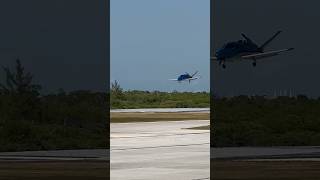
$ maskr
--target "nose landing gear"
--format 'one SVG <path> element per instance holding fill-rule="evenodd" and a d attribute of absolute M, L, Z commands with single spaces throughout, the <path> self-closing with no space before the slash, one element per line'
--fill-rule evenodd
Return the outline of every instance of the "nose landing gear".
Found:
<path fill-rule="evenodd" d="M 219 65 L 222 65 L 222 68 L 225 69 L 226 68 L 225 61 L 226 60 L 222 59 L 219 61 Z"/>

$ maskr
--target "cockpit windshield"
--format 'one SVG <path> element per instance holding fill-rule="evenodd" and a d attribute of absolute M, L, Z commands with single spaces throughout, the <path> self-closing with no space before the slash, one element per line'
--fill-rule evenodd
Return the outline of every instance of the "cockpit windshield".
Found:
<path fill-rule="evenodd" d="M 231 42 L 226 44 L 222 47 L 225 48 L 232 48 L 236 47 L 237 43 L 235 42 Z"/>

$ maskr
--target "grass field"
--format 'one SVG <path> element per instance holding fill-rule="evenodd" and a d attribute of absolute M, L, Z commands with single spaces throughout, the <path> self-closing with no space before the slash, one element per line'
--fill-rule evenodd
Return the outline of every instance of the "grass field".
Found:
<path fill-rule="evenodd" d="M 151 92 L 147 91 L 140 91 L 136 90 L 128 91 L 124 91 L 120 88 L 111 88 L 110 105 L 111 109 L 120 109 L 143 108 L 190 108 L 194 107 L 199 108 L 205 108 L 210 107 L 210 96 L 209 92 L 165 92 L 155 91 Z"/>
<path fill-rule="evenodd" d="M 315 180 L 320 179 L 320 162 L 316 161 L 274 161 L 270 162 L 248 161 L 250 162 L 244 161 L 218 160 L 211 160 L 211 179 L 216 180 Z"/>
<path fill-rule="evenodd" d="M 146 122 L 165 121 L 170 121 L 189 120 L 209 120 L 210 118 L 210 114 L 208 113 L 192 113 L 188 112 L 180 113 L 173 112 L 175 113 L 124 113 L 112 112 L 114 113 L 110 113 L 111 121 L 111 123 L 119 123 L 138 122 Z"/>
<path fill-rule="evenodd" d="M 49 180 L 74 180 L 72 179 L 81 180 L 105 180 L 109 178 L 109 163 L 101 161 L 44 161 L 46 162 L 40 161 L 0 161 L 0 179 L 19 180 L 38 180 L 42 179 Z"/>

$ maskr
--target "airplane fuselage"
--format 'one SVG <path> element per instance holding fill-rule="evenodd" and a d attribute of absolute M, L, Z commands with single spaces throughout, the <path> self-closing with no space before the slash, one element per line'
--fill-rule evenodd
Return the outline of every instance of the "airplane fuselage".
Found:
<path fill-rule="evenodd" d="M 193 77 L 188 74 L 183 74 L 179 76 L 177 80 L 180 81 L 187 80 Z"/>
<path fill-rule="evenodd" d="M 229 60 L 231 61 L 235 59 L 239 58 L 244 55 L 252 54 L 253 53 L 261 53 L 262 51 L 257 45 L 251 42 L 248 42 L 244 40 L 240 40 L 235 42 L 230 42 L 225 45 L 221 48 L 216 51 L 215 55 L 217 59 L 217 61 L 224 61 Z"/>
<path fill-rule="evenodd" d="M 195 80 L 199 78 L 200 77 L 195 77 L 195 75 L 199 72 L 197 71 L 191 75 L 188 73 L 183 74 L 177 77 L 179 78 L 175 79 L 168 79 L 171 80 L 180 82 L 185 81 L 189 81 L 189 83 L 193 80 Z"/>
<path fill-rule="evenodd" d="M 225 62 L 228 61 L 243 60 L 248 59 L 253 61 L 251 65 L 256 66 L 256 60 L 274 56 L 279 55 L 279 54 L 284 52 L 293 50 L 295 48 L 289 48 L 278 50 L 267 51 L 267 52 L 264 51 L 265 47 L 269 45 L 281 32 L 282 31 L 277 31 L 273 36 L 266 41 L 260 46 L 256 44 L 249 38 L 244 34 L 243 33 L 241 34 L 245 40 L 239 40 L 234 42 L 230 42 L 226 44 L 215 52 L 215 57 L 211 57 L 212 60 L 217 60 L 222 67 L 226 68 Z"/>

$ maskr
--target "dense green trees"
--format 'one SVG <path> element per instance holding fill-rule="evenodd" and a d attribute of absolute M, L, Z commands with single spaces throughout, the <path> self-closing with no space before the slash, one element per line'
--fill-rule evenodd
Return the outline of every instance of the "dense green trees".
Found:
<path fill-rule="evenodd" d="M 176 92 L 178 91 L 170 92 L 166 92 L 152 91 L 154 92 L 146 91 L 141 91 L 135 90 L 123 91 L 118 82 L 116 80 L 111 86 L 111 109 L 132 108 L 189 108 L 194 107 L 198 108 L 205 107 L 210 107 L 210 94 L 207 92 Z"/>
<path fill-rule="evenodd" d="M 5 83 L 1 84 L 0 85 L 0 122 L 11 121 L 22 121 L 27 119 L 32 122 L 38 118 L 39 112 L 39 91 L 42 86 L 32 83 L 33 77 L 30 73 L 26 73 L 19 59 L 17 59 L 16 64 L 15 71 L 10 70 L 8 67 L 3 67 L 5 74 Z"/>
<path fill-rule="evenodd" d="M 260 96 L 252 97 L 242 96 L 225 99 L 214 99 L 214 113 L 210 116 L 213 117 L 211 121 L 213 137 L 211 143 L 212 146 L 273 146 L 320 145 L 320 100 L 314 99 L 309 99 L 305 96 L 300 95 L 296 97 L 279 97 L 270 99 Z"/>
<path fill-rule="evenodd" d="M 0 86 L 0 151 L 40 150 L 47 149 L 61 149 L 84 148 L 106 148 L 109 142 L 106 135 L 108 132 L 108 112 L 107 114 L 108 103 L 107 94 L 102 92 L 80 91 L 75 91 L 67 93 L 60 89 L 56 94 L 40 95 L 41 86 L 33 83 L 33 76 L 25 71 L 20 61 L 17 59 L 14 71 L 7 67 L 3 67 L 6 80 Z"/>

